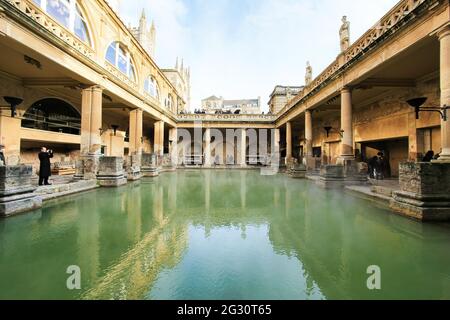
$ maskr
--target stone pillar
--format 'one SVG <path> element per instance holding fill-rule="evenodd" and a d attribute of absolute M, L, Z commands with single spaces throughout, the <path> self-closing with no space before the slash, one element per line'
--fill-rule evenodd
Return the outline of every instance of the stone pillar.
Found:
<path fill-rule="evenodd" d="M 241 134 L 240 153 L 240 163 L 241 167 L 245 167 L 246 165 L 246 158 L 247 140 L 247 130 L 245 129 L 241 129 Z"/>
<path fill-rule="evenodd" d="M 271 165 L 272 169 L 278 169 L 280 165 L 280 129 L 273 129 L 272 131 L 271 144 Z"/>
<path fill-rule="evenodd" d="M 211 165 L 211 130 L 210 128 L 206 128 L 205 130 L 204 139 L 205 146 L 204 151 L 204 167 L 210 167 Z"/>
<path fill-rule="evenodd" d="M 440 78 L 441 100 L 441 106 L 450 106 L 450 26 L 446 26 L 443 30 L 438 33 L 440 44 Z M 450 162 L 450 110 L 447 110 L 447 121 L 441 120 L 441 129 L 442 151 L 440 155 L 439 162 Z"/>
<path fill-rule="evenodd" d="M 82 103 L 81 126 L 81 156 L 90 155 L 100 155 L 101 151 L 101 139 L 100 130 L 102 127 L 102 89 L 98 86 L 94 86 L 82 90 Z"/>
<path fill-rule="evenodd" d="M 341 127 L 343 131 L 343 136 L 341 144 L 341 148 L 340 161 L 343 162 L 347 160 L 355 160 L 354 153 L 353 128 L 352 123 L 352 94 L 350 88 L 344 88 L 341 92 Z"/>
<path fill-rule="evenodd" d="M 286 125 L 286 163 L 287 165 L 291 163 L 293 157 L 292 156 L 292 124 L 291 122 L 287 122 Z"/>
<path fill-rule="evenodd" d="M 162 121 L 156 121 L 154 125 L 154 152 L 159 156 L 163 156 L 164 152 L 164 122 Z"/>
<path fill-rule="evenodd" d="M 133 154 L 142 154 L 143 134 L 143 109 L 136 109 L 130 112 L 129 123 L 129 151 L 130 155 Z"/>
<path fill-rule="evenodd" d="M 101 139 L 100 130 L 102 127 L 102 95 L 103 89 L 98 86 L 94 86 L 82 90 L 82 101 L 81 124 L 81 157 L 77 165 L 77 178 L 88 180 L 92 179 L 96 179 L 99 163 L 99 159 L 101 155 Z"/>
<path fill-rule="evenodd" d="M 410 112 L 408 115 L 408 130 L 409 152 L 409 161 L 416 161 L 421 160 L 418 156 L 418 150 L 419 144 L 417 132 L 416 121 L 416 116 L 415 112 Z"/>
<path fill-rule="evenodd" d="M 170 149 L 170 153 L 172 165 L 175 165 L 173 166 L 177 167 L 179 163 L 178 138 L 178 133 L 177 128 L 171 128 L 169 131 Z"/>
<path fill-rule="evenodd" d="M 17 118 L 13 118 L 9 116 L 4 115 L 0 115 L 0 144 L 4 145 L 5 149 L 4 153 L 6 161 L 6 165 L 18 165 L 20 162 L 20 155 L 21 141 L 20 137 L 21 123 L 21 119 Z"/>
<path fill-rule="evenodd" d="M 305 155 L 305 159 L 304 163 L 306 166 L 308 170 L 315 169 L 315 165 L 313 157 L 313 146 L 312 142 L 313 142 L 312 120 L 312 115 L 311 111 L 306 111 L 305 114 L 305 148 L 306 146 Z"/>
<path fill-rule="evenodd" d="M 136 109 L 130 112 L 129 121 L 129 156 L 127 160 L 127 176 L 128 180 L 133 181 L 139 180 L 142 176 L 141 171 L 142 162 L 143 142 L 143 110 L 139 109 Z"/>

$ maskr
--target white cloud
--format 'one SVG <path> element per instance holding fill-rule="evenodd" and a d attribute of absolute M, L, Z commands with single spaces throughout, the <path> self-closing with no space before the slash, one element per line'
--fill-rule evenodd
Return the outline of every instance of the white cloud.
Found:
<path fill-rule="evenodd" d="M 394 0 L 223 0 L 138 0 L 122 5 L 122 13 L 125 20 L 137 22 L 142 6 L 146 7 L 148 16 L 153 17 L 157 25 L 157 60 L 161 67 L 174 64 L 176 56 L 184 56 L 187 64 L 191 65 L 193 107 L 199 106 L 201 99 L 212 94 L 221 95 L 228 98 L 247 98 L 261 96 L 265 103 L 275 84 L 303 85 L 306 60 L 310 60 L 316 76 L 337 56 L 339 49 L 339 38 L 338 33 L 341 17 L 346 14 L 351 22 L 352 41 L 359 37 L 389 10 L 398 1 Z"/>

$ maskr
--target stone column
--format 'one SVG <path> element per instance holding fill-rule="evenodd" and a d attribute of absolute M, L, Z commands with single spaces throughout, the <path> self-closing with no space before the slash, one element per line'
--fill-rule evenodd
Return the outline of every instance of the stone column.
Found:
<path fill-rule="evenodd" d="M 81 157 L 80 162 L 77 167 L 77 176 L 86 180 L 95 179 L 98 171 L 99 159 L 101 155 L 101 138 L 100 131 L 102 127 L 102 95 L 103 89 L 99 86 L 93 86 L 82 90 L 81 135 Z"/>
<path fill-rule="evenodd" d="M 247 166 L 246 165 L 246 161 L 247 137 L 247 130 L 245 129 L 241 129 L 241 133 L 240 154 L 240 165 L 243 167 Z"/>
<path fill-rule="evenodd" d="M 350 88 L 344 88 L 341 92 L 341 127 L 343 131 L 343 136 L 341 144 L 341 150 L 340 159 L 343 163 L 346 160 L 355 160 L 354 153 L 353 131 L 352 120 L 352 94 Z"/>
<path fill-rule="evenodd" d="M 154 151 L 158 156 L 162 156 L 164 153 L 164 122 L 162 121 L 156 121 L 154 125 Z"/>
<path fill-rule="evenodd" d="M 205 146 L 204 151 L 204 166 L 206 167 L 210 167 L 211 165 L 211 132 L 210 128 L 206 128 L 205 130 L 204 139 Z"/>
<path fill-rule="evenodd" d="M 0 115 L 0 144 L 4 145 L 5 147 L 4 155 L 6 160 L 6 165 L 18 165 L 20 162 L 20 157 L 21 141 L 20 137 L 21 123 L 21 118 L 13 118 L 8 115 Z"/>
<path fill-rule="evenodd" d="M 172 163 L 175 167 L 178 166 L 179 161 L 178 160 L 179 155 L 178 146 L 178 133 L 177 128 L 172 128 L 169 130 L 170 150 L 170 154 Z"/>
<path fill-rule="evenodd" d="M 274 129 L 272 130 L 271 149 L 271 166 L 274 167 L 278 168 L 280 165 L 280 129 Z"/>
<path fill-rule="evenodd" d="M 438 33 L 440 44 L 440 78 L 441 100 L 441 106 L 450 106 L 450 26 L 446 26 L 443 30 Z M 441 139 L 442 151 L 440 155 L 439 162 L 450 162 L 450 110 L 447 110 L 447 121 L 441 120 Z"/>
<path fill-rule="evenodd" d="M 306 111 L 305 114 L 305 148 L 306 146 L 305 155 L 305 162 L 304 164 L 306 165 L 307 169 L 315 169 L 315 164 L 313 167 L 313 147 L 312 142 L 313 142 L 312 121 L 312 115 L 311 111 Z"/>
<path fill-rule="evenodd" d="M 139 180 L 141 177 L 142 156 L 143 148 L 143 110 L 139 109 L 136 109 L 130 112 L 129 121 L 129 154 L 127 166 L 127 176 L 128 180 L 132 181 Z"/>
<path fill-rule="evenodd" d="M 142 154 L 143 132 L 143 109 L 136 109 L 130 112 L 129 123 L 129 151 L 130 155 Z"/>
<path fill-rule="evenodd" d="M 287 122 L 286 125 L 286 164 L 292 163 L 291 162 L 293 157 L 292 156 L 292 124 L 291 122 Z"/>

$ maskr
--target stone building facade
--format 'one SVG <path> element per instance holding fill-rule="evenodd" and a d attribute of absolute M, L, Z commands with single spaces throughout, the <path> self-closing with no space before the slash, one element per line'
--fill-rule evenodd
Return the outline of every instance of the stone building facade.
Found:
<path fill-rule="evenodd" d="M 212 96 L 202 100 L 202 108 L 205 112 L 210 114 L 226 112 L 245 114 L 261 114 L 261 98 L 251 99 L 227 100 L 222 97 Z"/>
<path fill-rule="evenodd" d="M 275 114 L 279 113 L 286 105 L 290 100 L 300 93 L 300 92 L 305 87 L 297 86 L 285 86 L 277 85 L 274 90 L 270 96 L 270 99 L 268 104 L 270 113 Z"/>

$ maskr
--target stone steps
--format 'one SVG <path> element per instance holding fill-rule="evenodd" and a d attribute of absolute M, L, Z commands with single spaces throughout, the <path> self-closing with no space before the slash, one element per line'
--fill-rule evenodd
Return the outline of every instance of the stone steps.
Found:
<path fill-rule="evenodd" d="M 66 184 L 62 184 L 47 186 L 42 186 L 38 188 L 34 193 L 40 197 L 45 201 L 53 199 L 60 197 L 77 193 L 94 189 L 98 187 L 97 181 L 93 180 L 81 180 L 83 181 L 78 181 Z"/>

